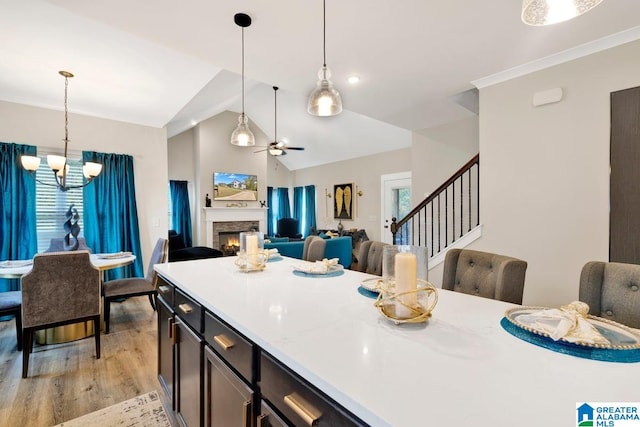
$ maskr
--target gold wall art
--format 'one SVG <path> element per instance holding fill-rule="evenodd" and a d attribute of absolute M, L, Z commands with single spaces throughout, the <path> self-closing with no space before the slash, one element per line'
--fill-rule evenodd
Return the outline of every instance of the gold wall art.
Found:
<path fill-rule="evenodd" d="M 355 195 L 353 183 L 334 185 L 334 204 L 333 202 L 334 210 L 334 219 L 345 219 L 352 220 L 354 217 L 354 201 Z"/>

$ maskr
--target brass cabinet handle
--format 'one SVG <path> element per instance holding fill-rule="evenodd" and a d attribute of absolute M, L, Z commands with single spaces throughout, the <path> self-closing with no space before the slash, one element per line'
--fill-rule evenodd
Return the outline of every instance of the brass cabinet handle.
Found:
<path fill-rule="evenodd" d="M 267 424 L 268 419 L 268 415 L 264 414 L 262 414 L 258 416 L 257 421 L 258 422 L 257 427 L 265 427 L 269 424 Z"/>
<path fill-rule="evenodd" d="M 214 336 L 214 341 L 220 345 L 224 350 L 228 350 L 234 347 L 234 342 L 232 341 L 226 336 L 223 334 Z"/>
<path fill-rule="evenodd" d="M 172 340 L 172 345 L 176 345 L 177 343 L 177 323 L 173 322 L 170 318 L 171 327 L 170 331 L 170 335 Z"/>
<path fill-rule="evenodd" d="M 158 289 L 161 293 L 165 294 L 169 292 L 170 291 L 170 287 L 165 285 L 160 285 Z"/>
<path fill-rule="evenodd" d="M 246 427 L 251 427 L 251 401 L 245 401 L 243 404 L 243 426 Z"/>
<path fill-rule="evenodd" d="M 320 417 L 323 414 L 319 411 L 308 402 L 295 392 L 284 397 L 284 401 L 290 409 L 292 409 L 297 415 L 301 417 L 308 426 L 316 426 Z"/>
<path fill-rule="evenodd" d="M 193 309 L 189 304 L 185 303 L 184 304 L 180 304 L 178 307 L 184 314 L 188 314 L 192 312 L 193 310 Z"/>

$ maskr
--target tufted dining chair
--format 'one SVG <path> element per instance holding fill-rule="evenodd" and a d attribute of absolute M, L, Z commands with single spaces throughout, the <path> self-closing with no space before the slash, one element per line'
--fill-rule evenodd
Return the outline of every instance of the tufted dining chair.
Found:
<path fill-rule="evenodd" d="M 145 277 L 126 278 L 108 281 L 103 283 L 105 333 L 108 334 L 110 329 L 110 313 L 111 303 L 124 298 L 142 296 L 148 296 L 151 305 L 154 311 L 156 310 L 155 300 L 157 293 L 157 274 L 154 269 L 154 265 L 167 262 L 168 254 L 168 239 L 163 238 L 159 238 L 156 243 L 150 259 L 146 275 Z"/>
<path fill-rule="evenodd" d="M 23 362 L 22 377 L 27 378 L 29 357 L 32 351 L 34 332 L 42 329 L 86 321 L 93 321 L 96 352 L 96 358 L 100 359 L 100 271 L 91 264 L 89 252 L 85 250 L 64 252 L 55 252 L 38 254 L 34 257 L 32 270 L 22 277 L 22 316 L 23 338 Z"/>
<path fill-rule="evenodd" d="M 17 350 L 22 352 L 22 321 L 21 317 L 22 295 L 20 291 L 9 291 L 0 293 L 0 316 L 4 316 L 11 315 L 15 316 L 16 331 L 17 339 Z"/>
<path fill-rule="evenodd" d="M 303 253 L 303 260 L 312 262 L 319 261 L 323 259 L 325 255 L 326 243 L 325 239 L 318 236 L 309 236 L 304 240 Z"/>
<path fill-rule="evenodd" d="M 445 255 L 442 288 L 445 289 L 518 304 L 522 304 L 527 262 L 516 258 L 487 252 L 465 249 L 449 249 Z"/>
<path fill-rule="evenodd" d="M 382 276 L 383 252 L 384 247 L 390 244 L 378 241 L 368 240 L 361 243 L 358 257 L 358 261 L 356 269 L 358 271 L 364 272 L 375 275 Z"/>
<path fill-rule="evenodd" d="M 617 322 L 633 328 L 640 328 L 640 265 L 611 262 L 590 261 L 586 263 L 581 270 L 579 289 L 579 300 L 588 304 L 590 314 Z"/>

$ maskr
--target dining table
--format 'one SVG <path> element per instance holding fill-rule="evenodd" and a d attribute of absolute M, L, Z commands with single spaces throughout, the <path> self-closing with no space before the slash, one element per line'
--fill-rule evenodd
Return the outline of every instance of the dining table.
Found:
<path fill-rule="evenodd" d="M 240 272 L 233 256 L 213 259 L 156 265 L 155 269 L 162 278 L 212 313 L 359 419 L 363 425 L 380 426 L 542 426 L 560 426 L 577 425 L 577 410 L 584 402 L 613 402 L 638 401 L 639 363 L 619 363 L 574 356 L 526 341 L 506 330 L 503 322 L 509 312 L 522 307 L 510 303 L 437 288 L 438 300 L 430 318 L 420 323 L 396 323 L 381 314 L 375 305 L 375 292 L 370 292 L 370 284 L 380 278 L 364 273 L 348 270 L 326 275 L 305 274 L 296 269 L 301 260 L 284 257 L 278 262 L 269 262 L 262 271 Z"/>
<path fill-rule="evenodd" d="M 49 328 L 37 331 L 35 334 L 37 343 L 42 345 L 47 344 L 55 344 L 67 342 L 94 336 L 93 323 L 89 321 Z M 104 278 L 104 272 L 113 269 L 128 265 L 134 262 L 137 257 L 130 252 L 119 252 L 115 253 L 106 253 L 90 254 L 90 260 L 93 266 L 100 270 L 101 284 Z M 11 279 L 20 279 L 32 270 L 33 260 L 6 260 L 0 262 L 0 278 Z"/>

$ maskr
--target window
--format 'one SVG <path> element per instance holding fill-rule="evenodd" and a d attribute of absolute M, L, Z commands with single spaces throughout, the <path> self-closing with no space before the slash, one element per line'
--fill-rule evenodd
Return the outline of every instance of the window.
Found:
<path fill-rule="evenodd" d="M 46 154 L 38 153 L 43 159 L 41 166 L 36 172 L 37 180 L 53 185 L 46 185 L 36 182 L 36 222 L 38 241 L 38 252 L 43 252 L 49 247 L 51 238 L 61 238 L 65 236 L 64 223 L 66 219 L 66 213 L 72 203 L 79 216 L 78 225 L 82 228 L 78 237 L 83 237 L 83 192 L 82 188 L 71 189 L 65 192 L 60 191 L 55 185 L 55 179 L 53 173 L 46 163 Z M 75 159 L 70 154 L 67 161 L 69 168 L 67 179 L 67 185 L 81 185 L 83 181 L 82 163 L 77 153 Z"/>

